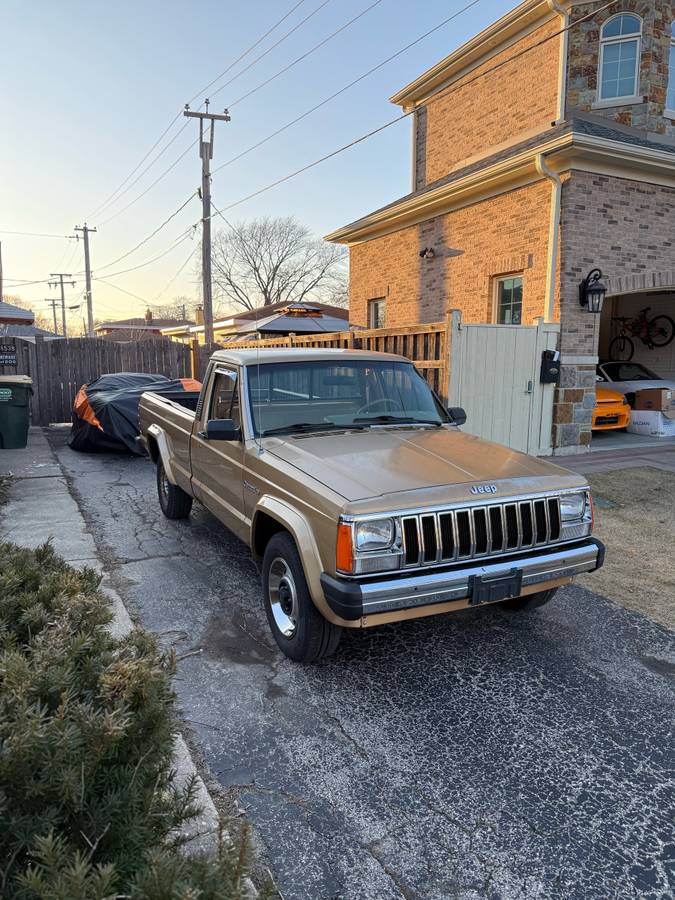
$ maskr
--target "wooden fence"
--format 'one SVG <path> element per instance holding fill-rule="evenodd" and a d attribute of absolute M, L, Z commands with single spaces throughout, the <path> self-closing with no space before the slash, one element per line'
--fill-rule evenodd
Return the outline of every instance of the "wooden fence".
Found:
<path fill-rule="evenodd" d="M 304 347 L 358 349 L 398 354 L 412 360 L 431 386 L 445 402 L 448 394 L 449 331 L 449 321 L 394 328 L 372 329 L 301 336 L 292 334 L 275 338 L 247 341 L 227 342 L 227 349 L 244 349 L 294 347 Z"/>
<path fill-rule="evenodd" d="M 222 345 L 181 344 L 165 338 L 121 343 L 98 338 L 76 338 L 56 340 L 12 338 L 2 337 L 1 341 L 4 352 L 0 354 L 0 374 L 28 374 L 33 380 L 32 423 L 39 425 L 70 421 L 74 397 L 81 386 L 107 373 L 122 372 L 157 373 L 170 378 L 193 377 L 202 380 L 210 355 Z M 282 347 L 330 347 L 395 353 L 410 358 L 443 400 L 447 399 L 448 383 L 449 329 L 445 322 L 405 327 L 352 331 L 306 336 L 287 335 L 272 339 L 231 342 L 226 345 L 227 350 Z"/>
<path fill-rule="evenodd" d="M 77 338 L 58 340 L 46 340 L 40 337 L 33 340 L 3 337 L 1 341 L 5 352 L 0 355 L 0 374 L 27 374 L 33 379 L 32 422 L 36 425 L 70 421 L 74 397 L 81 386 L 106 373 L 125 372 L 157 373 L 170 378 L 193 377 L 202 378 L 211 353 L 220 346 L 200 346 L 197 354 L 191 347 L 165 339 L 146 340 L 122 343 L 96 338 Z M 1 361 L 12 360 L 15 354 L 17 363 Z"/>

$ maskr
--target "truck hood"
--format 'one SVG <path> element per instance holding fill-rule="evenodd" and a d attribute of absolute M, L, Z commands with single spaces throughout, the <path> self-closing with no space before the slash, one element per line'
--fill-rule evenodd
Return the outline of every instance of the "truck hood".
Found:
<path fill-rule="evenodd" d="M 495 494 L 551 488 L 563 488 L 585 482 L 580 477 L 547 462 L 462 432 L 454 426 L 436 428 L 373 428 L 364 432 L 346 432 L 287 436 L 266 440 L 265 445 L 268 450 L 349 501 L 360 501 L 404 492 L 425 491 L 426 503 L 448 500 L 448 487 L 463 485 L 462 496 L 468 498 L 467 483 L 486 483 L 498 485 Z M 531 482 L 513 487 L 513 479 Z M 546 478 L 544 487 L 539 481 Z M 498 487 L 505 482 L 503 491 Z"/>

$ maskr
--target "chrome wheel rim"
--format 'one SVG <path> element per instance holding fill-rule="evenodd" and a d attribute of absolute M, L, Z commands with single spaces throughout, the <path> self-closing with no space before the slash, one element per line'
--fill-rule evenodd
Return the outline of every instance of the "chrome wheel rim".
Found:
<path fill-rule="evenodd" d="M 284 559 L 279 557 L 274 559 L 270 567 L 268 579 L 268 590 L 271 609 L 275 625 L 283 636 L 288 639 L 292 638 L 297 631 L 298 605 L 297 591 L 293 575 L 290 568 Z"/>
<path fill-rule="evenodd" d="M 160 476 L 160 489 L 162 497 L 165 503 L 168 503 L 169 495 L 169 483 L 165 472 L 163 468 L 162 468 Z"/>

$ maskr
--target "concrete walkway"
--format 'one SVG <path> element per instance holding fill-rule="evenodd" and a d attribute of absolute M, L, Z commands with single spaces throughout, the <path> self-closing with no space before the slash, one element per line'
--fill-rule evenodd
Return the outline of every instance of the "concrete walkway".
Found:
<path fill-rule="evenodd" d="M 0 510 L 0 539 L 33 549 L 50 540 L 56 552 L 74 567 L 88 566 L 99 572 L 103 579 L 100 588 L 112 599 L 114 618 L 111 629 L 115 637 L 122 637 L 133 628 L 133 623 L 121 598 L 108 582 L 108 578 L 97 552 L 94 540 L 69 489 L 66 477 L 41 428 L 30 428 L 28 447 L 20 450 L 0 450 L 0 476 L 10 476 L 9 500 Z M 197 771 L 187 746 L 181 736 L 177 734 L 175 764 L 178 785 L 193 777 L 198 779 L 197 801 L 202 808 L 202 814 L 191 822 L 185 832 L 192 837 L 189 847 L 191 851 L 213 852 L 216 846 L 219 817 L 213 801 Z"/>
<path fill-rule="evenodd" d="M 638 467 L 651 467 L 675 473 L 675 445 L 670 442 L 663 446 L 654 446 L 630 447 L 625 449 L 602 452 L 593 452 L 570 457 L 550 458 L 553 462 L 571 470 L 585 474 L 601 473 Z"/>

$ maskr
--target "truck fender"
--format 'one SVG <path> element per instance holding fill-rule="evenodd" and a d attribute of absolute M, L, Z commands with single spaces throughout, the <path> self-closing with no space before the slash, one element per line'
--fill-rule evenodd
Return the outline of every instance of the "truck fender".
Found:
<path fill-rule="evenodd" d="M 298 510 L 276 498 L 262 497 L 256 506 L 251 521 L 250 547 L 255 548 L 256 521 L 262 511 L 275 520 L 293 536 L 299 553 L 312 600 L 324 617 L 331 621 L 336 618 L 326 603 L 320 581 L 322 570 L 318 548 L 311 528 L 305 517 Z"/>
<path fill-rule="evenodd" d="M 171 456 L 169 444 L 167 436 L 165 432 L 159 425 L 152 423 L 147 427 L 147 441 L 149 454 L 153 462 L 157 462 L 158 456 L 161 460 L 168 481 L 176 487 L 177 483 L 171 464 Z"/>

